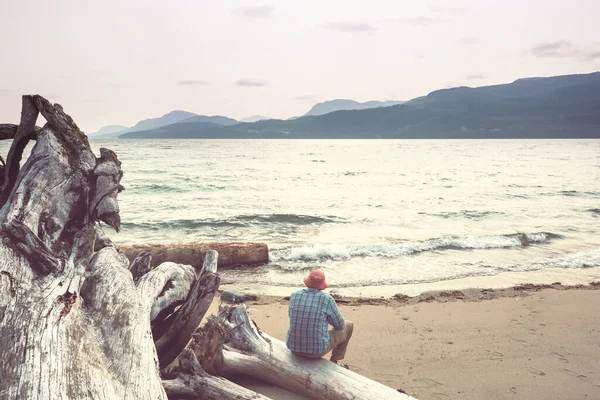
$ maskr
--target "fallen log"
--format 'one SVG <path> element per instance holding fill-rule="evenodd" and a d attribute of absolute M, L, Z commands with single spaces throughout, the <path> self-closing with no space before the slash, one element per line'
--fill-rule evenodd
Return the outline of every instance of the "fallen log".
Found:
<path fill-rule="evenodd" d="M 237 385 L 223 378 L 207 374 L 202 368 L 193 351 L 186 348 L 178 358 L 179 366 L 179 372 L 175 378 L 170 380 L 163 380 L 163 384 L 169 397 L 214 400 L 269 400 L 269 398 L 257 393 Z"/>
<path fill-rule="evenodd" d="M 191 265 L 200 270 L 206 253 L 211 248 L 219 253 L 218 268 L 223 269 L 240 266 L 254 266 L 268 263 L 268 248 L 265 243 L 247 242 L 207 242 L 205 243 L 169 244 L 140 244 L 119 246 L 119 250 L 125 254 L 130 261 L 133 261 L 138 254 L 143 251 L 150 251 L 152 255 L 152 267 L 167 261 L 184 264 Z"/>
<path fill-rule="evenodd" d="M 313 399 L 344 400 L 358 399 L 365 400 L 407 400 L 413 398 L 405 394 L 365 377 L 324 359 L 308 359 L 295 355 L 289 351 L 284 343 L 259 330 L 255 323 L 250 320 L 244 304 L 223 308 L 215 320 L 209 321 L 194 334 L 191 347 L 206 371 L 215 375 L 227 376 L 243 374 L 307 396 Z"/>

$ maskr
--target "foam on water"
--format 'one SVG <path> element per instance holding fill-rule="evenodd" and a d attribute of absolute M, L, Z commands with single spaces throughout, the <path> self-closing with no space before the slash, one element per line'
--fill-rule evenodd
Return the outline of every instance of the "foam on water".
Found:
<path fill-rule="evenodd" d="M 486 249 L 519 248 L 537 244 L 543 244 L 553 239 L 560 239 L 561 235 L 543 232 L 527 234 L 523 233 L 506 235 L 474 237 L 476 236 L 439 238 L 420 241 L 407 241 L 399 243 L 375 243 L 359 245 L 354 244 L 340 245 L 324 245 L 304 246 L 297 248 L 275 250 L 270 253 L 270 260 L 274 262 L 298 260 L 306 261 L 331 260 L 345 260 L 354 257 L 374 257 L 395 258 L 429 251 Z"/>

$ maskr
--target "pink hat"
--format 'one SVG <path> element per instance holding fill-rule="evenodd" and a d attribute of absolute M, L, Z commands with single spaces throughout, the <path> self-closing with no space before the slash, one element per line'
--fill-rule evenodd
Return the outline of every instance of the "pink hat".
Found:
<path fill-rule="evenodd" d="M 326 289 L 328 286 L 325 277 L 324 271 L 320 269 L 316 269 L 311 271 L 308 275 L 304 277 L 304 283 L 307 287 L 316 289 L 321 290 Z"/>

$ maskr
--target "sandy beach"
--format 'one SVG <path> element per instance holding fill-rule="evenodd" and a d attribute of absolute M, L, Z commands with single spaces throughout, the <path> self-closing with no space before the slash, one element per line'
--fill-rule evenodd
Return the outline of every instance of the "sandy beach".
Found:
<path fill-rule="evenodd" d="M 557 283 L 550 285 L 522 285 L 506 289 L 475 289 L 429 292 L 413 297 L 399 295 L 392 299 L 339 298 L 338 303 L 343 316 L 355 322 L 355 331 L 345 360 L 352 370 L 394 388 L 400 388 L 418 399 L 600 399 L 600 328 L 598 310 L 600 306 L 600 284 L 565 286 Z M 281 296 L 261 296 L 258 301 L 247 302 L 251 316 L 262 330 L 284 341 L 288 325 L 287 301 Z M 281 389 L 240 377 L 238 382 L 275 399 L 305 399 Z"/>

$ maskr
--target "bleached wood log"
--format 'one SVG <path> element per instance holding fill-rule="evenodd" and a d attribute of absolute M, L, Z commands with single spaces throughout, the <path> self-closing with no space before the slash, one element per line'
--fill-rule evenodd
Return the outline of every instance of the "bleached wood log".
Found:
<path fill-rule="evenodd" d="M 163 310 L 176 304 L 182 303 L 187 297 L 192 287 L 196 282 L 196 271 L 192 266 L 166 262 L 141 277 L 137 283 L 138 289 L 146 293 L 150 296 L 155 299 L 152 305 L 150 316 L 151 321 Z"/>
<path fill-rule="evenodd" d="M 178 358 L 179 366 L 179 371 L 175 379 L 167 380 L 163 380 L 163 384 L 169 397 L 180 398 L 215 400 L 268 400 L 269 398 L 233 383 L 221 377 L 211 376 L 204 371 L 198 361 L 193 351 L 189 349 L 185 349 Z"/>
<path fill-rule="evenodd" d="M 217 267 L 218 253 L 213 250 L 209 250 L 206 255 L 200 277 L 189 292 L 189 295 L 185 302 L 177 311 L 173 317 L 161 322 L 167 329 L 158 327 L 154 323 L 155 343 L 159 357 L 160 365 L 165 366 L 172 362 L 186 346 L 195 329 L 199 326 L 210 305 L 219 286 L 220 278 L 216 273 Z"/>
<path fill-rule="evenodd" d="M 141 251 L 147 250 L 152 252 L 153 259 L 152 264 L 157 265 L 163 262 L 168 261 L 191 265 L 200 270 L 203 260 L 207 251 L 211 249 L 217 251 L 219 255 L 218 268 L 223 269 L 242 265 L 251 266 L 259 265 L 268 263 L 268 248 L 265 243 L 247 242 L 205 242 L 203 243 L 167 244 L 140 244 L 124 246 L 120 246 L 120 250 L 132 261 Z"/>
<path fill-rule="evenodd" d="M 403 400 L 414 399 L 409 396 L 324 359 L 308 359 L 295 355 L 288 350 L 285 343 L 262 332 L 258 328 L 249 318 L 244 305 L 236 305 L 223 310 L 218 317 L 218 323 L 209 324 L 204 332 L 197 335 L 193 347 L 205 370 L 224 376 L 244 374 L 307 396 L 314 399 L 347 400 L 353 399 L 370 400 Z M 214 342 L 217 337 L 223 337 L 225 342 Z M 209 357 L 204 353 L 217 352 Z"/>

